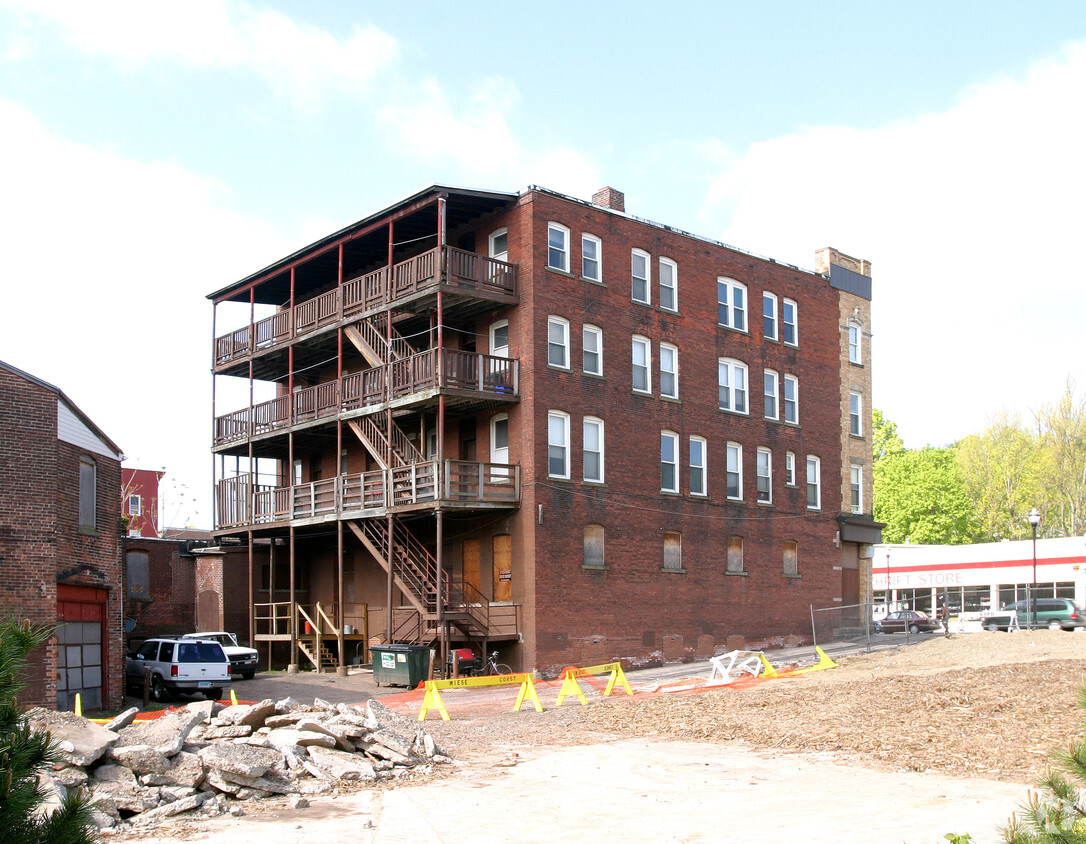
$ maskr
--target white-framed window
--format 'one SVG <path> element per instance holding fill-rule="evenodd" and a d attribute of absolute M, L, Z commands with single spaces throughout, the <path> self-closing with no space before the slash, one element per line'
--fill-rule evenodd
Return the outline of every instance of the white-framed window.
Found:
<path fill-rule="evenodd" d="M 661 432 L 661 492 L 678 493 L 678 462 L 679 434 L 666 430 Z"/>
<path fill-rule="evenodd" d="M 742 447 L 739 443 L 728 442 L 726 446 L 726 497 L 733 500 L 739 500 L 743 498 L 742 481 Z"/>
<path fill-rule="evenodd" d="M 850 465 L 850 483 L 851 513 L 858 514 L 863 512 L 862 490 L 863 478 L 863 467 L 854 463 Z"/>
<path fill-rule="evenodd" d="M 706 482 L 707 478 L 706 467 L 706 460 L 707 444 L 705 438 L 698 436 L 691 436 L 689 440 L 689 478 L 691 495 L 703 496 L 707 495 Z"/>
<path fill-rule="evenodd" d="M 739 282 L 729 278 L 718 277 L 718 323 L 739 331 L 747 331 L 747 291 L 745 286 Z"/>
<path fill-rule="evenodd" d="M 850 322 L 848 326 L 849 358 L 850 363 L 857 364 L 862 364 L 862 333 L 861 326 L 854 322 Z"/>
<path fill-rule="evenodd" d="M 569 273 L 569 228 L 554 222 L 548 224 L 548 253 L 547 266 Z"/>
<path fill-rule="evenodd" d="M 96 527 L 97 468 L 95 461 L 88 457 L 81 457 L 79 463 L 79 497 L 78 504 L 79 526 L 92 529 Z"/>
<path fill-rule="evenodd" d="M 636 336 L 632 337 L 632 387 L 635 392 L 651 393 L 651 341 L 647 338 Z"/>
<path fill-rule="evenodd" d="M 596 326 L 585 324 L 582 330 L 583 369 L 585 373 L 599 376 L 603 375 L 602 355 L 603 335 L 602 329 Z"/>
<path fill-rule="evenodd" d="M 508 229 L 503 227 L 490 234 L 488 240 L 488 255 L 491 258 L 503 261 L 508 261 Z"/>
<path fill-rule="evenodd" d="M 678 307 L 677 298 L 677 263 L 667 258 L 660 258 L 659 263 L 659 307 L 664 310 L 677 311 Z"/>
<path fill-rule="evenodd" d="M 581 251 L 582 261 L 581 274 L 583 278 L 595 282 L 602 282 L 601 267 L 602 243 L 599 237 L 588 234 L 582 234 L 582 247 Z"/>
<path fill-rule="evenodd" d="M 798 345 L 798 308 L 797 303 L 793 300 L 785 298 L 782 302 L 781 314 L 782 318 L 782 339 L 784 343 L 793 346 Z"/>
<path fill-rule="evenodd" d="M 583 417 L 583 477 L 585 481 L 602 483 L 604 479 L 604 420 L 594 417 Z"/>
<path fill-rule="evenodd" d="M 570 475 L 569 443 L 570 417 L 568 413 L 557 411 L 549 411 L 548 416 L 548 477 L 569 479 Z"/>
<path fill-rule="evenodd" d="M 670 571 L 682 571 L 681 533 L 674 531 L 668 531 L 664 533 L 663 542 L 663 569 Z"/>
<path fill-rule="evenodd" d="M 489 342 L 490 354 L 493 356 L 504 357 L 509 357 L 509 325 L 508 320 L 504 319 L 492 323 L 489 328 Z"/>
<path fill-rule="evenodd" d="M 137 517 L 142 515 L 142 496 L 139 494 L 131 494 L 128 499 L 128 515 Z"/>
<path fill-rule="evenodd" d="M 747 396 L 748 397 L 747 365 L 737 360 L 721 357 L 718 361 L 718 407 L 723 410 L 746 414 L 748 410 Z"/>
<path fill-rule="evenodd" d="M 787 451 L 785 455 L 784 478 L 785 485 L 792 487 L 796 486 L 796 457 L 795 452 Z"/>
<path fill-rule="evenodd" d="M 821 509 L 820 484 L 820 460 L 817 456 L 808 455 L 806 459 L 806 465 L 807 509 Z"/>
<path fill-rule="evenodd" d="M 779 377 L 778 373 L 772 370 L 764 370 L 764 414 L 765 418 L 775 420 L 779 419 Z"/>
<path fill-rule="evenodd" d="M 798 424 L 798 377 L 790 375 L 785 375 L 783 379 L 783 418 L 785 422 L 793 424 Z"/>
<path fill-rule="evenodd" d="M 763 331 L 764 339 L 776 341 L 778 339 L 778 299 L 774 294 L 767 292 L 763 292 Z"/>
<path fill-rule="evenodd" d="M 862 395 L 857 392 L 850 392 L 850 408 L 849 415 L 850 435 L 859 437 L 863 435 L 862 424 Z"/>
<path fill-rule="evenodd" d="M 548 317 L 548 365 L 554 367 L 565 369 L 569 369 L 569 322 L 564 318 L 552 315 Z"/>
<path fill-rule="evenodd" d="M 631 297 L 633 301 L 647 304 L 651 304 L 651 295 L 650 288 L 651 278 L 650 255 L 642 250 L 634 249 L 631 254 Z"/>
<path fill-rule="evenodd" d="M 659 348 L 660 366 L 660 396 L 678 400 L 679 395 L 678 378 L 678 348 L 670 344 L 661 343 Z"/>
<path fill-rule="evenodd" d="M 490 463 L 499 464 L 502 468 L 495 467 L 491 469 L 491 482 L 509 482 L 511 475 L 511 470 L 503 467 L 509 463 L 509 422 L 507 414 L 498 414 L 490 419 Z"/>
<path fill-rule="evenodd" d="M 767 504 L 772 502 L 772 484 L 771 480 L 772 466 L 772 457 L 771 452 L 768 448 L 758 447 L 756 457 L 757 495 L 757 502 Z"/>

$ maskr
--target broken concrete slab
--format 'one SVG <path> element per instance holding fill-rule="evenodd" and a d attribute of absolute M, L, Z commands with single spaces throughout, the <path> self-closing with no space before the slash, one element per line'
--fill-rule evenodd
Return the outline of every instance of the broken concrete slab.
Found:
<path fill-rule="evenodd" d="M 230 773 L 253 778 L 262 776 L 265 772 L 277 770 L 285 766 L 282 753 L 271 748 L 262 748 L 244 744 L 224 743 L 217 743 L 202 749 L 198 755 L 205 767 L 210 770 L 215 770 L 224 774 Z"/>
<path fill-rule="evenodd" d="M 122 729 L 118 734 L 117 746 L 147 745 L 156 749 L 167 757 L 175 755 L 181 751 L 190 732 L 206 718 L 203 714 L 182 709 L 171 711 L 157 718 L 135 723 Z"/>
<path fill-rule="evenodd" d="M 118 715 L 104 725 L 102 725 L 104 729 L 114 732 L 116 732 L 132 723 L 140 711 L 137 707 L 131 707 Z"/>
<path fill-rule="evenodd" d="M 36 707 L 27 711 L 26 719 L 33 731 L 48 731 L 60 748 L 61 760 L 69 764 L 85 767 L 94 763 L 104 755 L 107 749 L 117 742 L 119 734 L 105 729 L 97 724 L 72 713 L 54 711 Z"/>
<path fill-rule="evenodd" d="M 309 747 L 308 751 L 313 763 L 323 772 L 339 780 L 354 780 L 373 781 L 377 779 L 377 773 L 371 763 L 363 755 L 318 747 Z"/>

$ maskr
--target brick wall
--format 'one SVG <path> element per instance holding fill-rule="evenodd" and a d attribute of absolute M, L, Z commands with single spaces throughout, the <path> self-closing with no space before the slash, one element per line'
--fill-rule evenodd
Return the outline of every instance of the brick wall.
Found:
<path fill-rule="evenodd" d="M 522 305 L 498 316 L 510 319 L 510 348 L 520 348 L 522 402 L 510 410 L 510 443 L 533 444 L 509 458 L 521 464 L 526 493 L 517 520 L 523 544 L 514 546 L 516 601 L 534 597 L 538 643 L 525 638 L 526 660 L 542 665 L 584 661 L 605 652 L 617 657 L 659 651 L 666 637 L 680 636 L 692 648 L 707 634 L 722 642 L 732 633 L 752 637 L 807 632 L 810 602 L 827 606 L 842 593 L 833 519 L 841 511 L 840 346 L 838 295 L 823 278 L 594 208 L 535 192 L 491 225 L 509 225 L 509 260 L 520 264 L 523 283 Z M 799 426 L 768 422 L 763 417 L 763 369 L 799 378 Z M 762 290 L 799 302 L 799 348 L 762 339 Z M 737 358 L 748 365 L 748 416 L 717 410 L 717 358 Z M 547 413 L 552 409 L 570 414 L 571 481 L 547 478 Z M 597 416 L 605 421 L 605 485 L 582 483 L 582 419 Z M 717 326 L 717 276 L 731 277 L 747 285 L 747 333 Z M 680 435 L 680 494 L 660 494 L 660 431 L 667 429 Z M 570 371 L 547 367 L 547 315 L 561 316 L 570 322 Z M 631 337 L 637 333 L 652 341 L 652 397 L 632 392 Z M 689 495 L 688 437 L 703 436 L 708 442 L 708 498 Z M 652 256 L 652 306 L 631 302 L 630 254 L 635 247 Z M 679 402 L 660 398 L 658 345 L 663 341 L 679 348 Z M 570 274 L 545 268 L 548 220 L 570 228 Z M 586 322 L 603 329 L 604 378 L 583 375 L 581 329 Z M 743 445 L 743 502 L 725 502 L 724 454 L 729 440 Z M 579 278 L 581 233 L 593 234 L 602 240 L 602 285 Z M 658 269 L 661 256 L 678 264 L 678 314 L 658 308 Z M 594 571 L 583 567 L 583 531 L 586 523 L 605 526 L 606 568 Z M 769 447 L 773 456 L 773 505 L 755 504 L 756 448 Z M 817 513 L 806 510 L 804 464 L 807 453 L 821 457 L 823 507 Z M 663 533 L 682 532 L 683 572 L 663 571 Z M 746 574 L 725 574 L 727 537 L 743 536 Z M 800 578 L 783 577 L 783 541 L 798 541 Z M 786 450 L 796 454 L 798 485 L 786 489 L 782 475 Z M 480 454 L 488 435 L 480 421 Z"/>
<path fill-rule="evenodd" d="M 125 614 L 136 622 L 129 636 L 129 643 L 138 643 L 148 638 L 176 635 L 192 632 L 196 629 L 195 559 L 190 556 L 182 556 L 183 541 L 132 537 L 123 539 L 125 554 L 131 551 L 140 551 L 148 554 L 150 600 L 127 599 Z"/>

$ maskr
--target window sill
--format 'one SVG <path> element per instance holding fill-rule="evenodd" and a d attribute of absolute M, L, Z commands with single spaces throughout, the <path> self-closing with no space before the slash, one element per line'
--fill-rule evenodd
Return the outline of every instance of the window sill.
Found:
<path fill-rule="evenodd" d="M 664 314 L 679 316 L 680 312 L 676 309 L 668 308 L 662 306 L 658 306 L 657 310 Z"/>
<path fill-rule="evenodd" d="M 548 475 L 547 478 L 550 481 L 555 481 L 570 484 L 574 483 L 570 477 L 566 476 L 558 476 Z"/>
<path fill-rule="evenodd" d="M 662 401 L 674 404 L 682 405 L 682 400 L 677 397 L 675 397 L 660 395 L 661 402 Z"/>
<path fill-rule="evenodd" d="M 746 577 L 750 574 L 746 571 L 725 571 L 725 575 L 728 576 Z"/>
<path fill-rule="evenodd" d="M 547 365 L 547 369 L 555 371 L 564 372 L 571 372 L 570 368 L 548 363 Z"/>
<path fill-rule="evenodd" d="M 607 287 L 606 283 L 601 280 L 593 279 L 582 275 L 580 278 L 581 281 L 600 287 L 606 288 Z M 556 270 L 555 270 L 557 272 L 561 272 Z"/>
<path fill-rule="evenodd" d="M 728 332 L 740 334 L 747 336 L 750 336 L 750 332 L 745 329 L 739 329 L 717 322 L 717 328 L 722 329 Z"/>
<path fill-rule="evenodd" d="M 859 368 L 865 368 L 865 365 L 861 362 L 854 361 L 850 360 L 849 362 L 851 366 L 853 366 Z"/>
<path fill-rule="evenodd" d="M 544 269 L 548 272 L 562 276 L 569 279 L 574 279 L 578 278 L 568 271 L 555 267 L 548 266 Z"/>
<path fill-rule="evenodd" d="M 638 300 L 631 298 L 631 304 L 641 306 L 650 309 L 653 307 L 651 301 L 644 301 Z"/>
<path fill-rule="evenodd" d="M 607 379 L 604 375 L 596 373 L 582 371 L 582 375 L 597 380 L 601 381 L 605 381 Z"/>
<path fill-rule="evenodd" d="M 661 570 L 662 573 L 677 574 L 687 574 L 686 570 L 683 568 L 674 568 L 662 567 Z"/>
<path fill-rule="evenodd" d="M 850 439 L 860 441 L 865 441 L 866 438 L 862 435 L 849 433 Z"/>
<path fill-rule="evenodd" d="M 738 411 L 727 408 L 719 407 L 718 405 L 718 411 L 725 414 L 749 418 L 750 414 L 744 411 Z"/>
<path fill-rule="evenodd" d="M 682 496 L 678 490 L 662 490 L 658 491 L 660 495 L 671 497 L 679 498 Z"/>
<path fill-rule="evenodd" d="M 77 534 L 82 535 L 96 537 L 100 536 L 99 531 L 93 527 L 84 525 L 80 525 L 77 529 Z"/>
<path fill-rule="evenodd" d="M 783 573 L 782 576 L 783 578 L 791 580 L 801 580 L 803 575 L 796 573 Z"/>
<path fill-rule="evenodd" d="M 607 570 L 607 565 L 598 565 L 582 564 L 581 569 L 587 571 L 601 572 Z"/>
<path fill-rule="evenodd" d="M 650 398 L 654 397 L 652 391 L 646 391 L 634 389 L 630 389 L 633 395 L 643 397 Z"/>

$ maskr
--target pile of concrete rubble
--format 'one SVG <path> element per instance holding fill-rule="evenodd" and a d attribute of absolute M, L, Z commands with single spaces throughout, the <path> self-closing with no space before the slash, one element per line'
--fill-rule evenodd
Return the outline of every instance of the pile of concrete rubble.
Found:
<path fill-rule="evenodd" d="M 330 704 L 317 698 L 311 707 L 287 698 L 280 701 L 265 700 L 255 704 L 227 706 L 211 701 L 194 703 L 147 721 L 134 722 L 139 710 L 131 709 L 103 726 L 70 713 L 33 709 L 26 714 L 34 730 L 48 730 L 59 744 L 64 762 L 48 775 L 47 785 L 57 803 L 71 787 L 89 790 L 96 824 L 103 829 L 126 823 L 145 825 L 194 809 L 205 815 L 244 813 L 236 802 L 288 794 L 294 807 L 305 807 L 305 796 L 333 791 L 339 785 L 355 785 L 430 773 L 434 764 L 450 762 L 420 726 L 373 699 L 362 705 Z"/>

